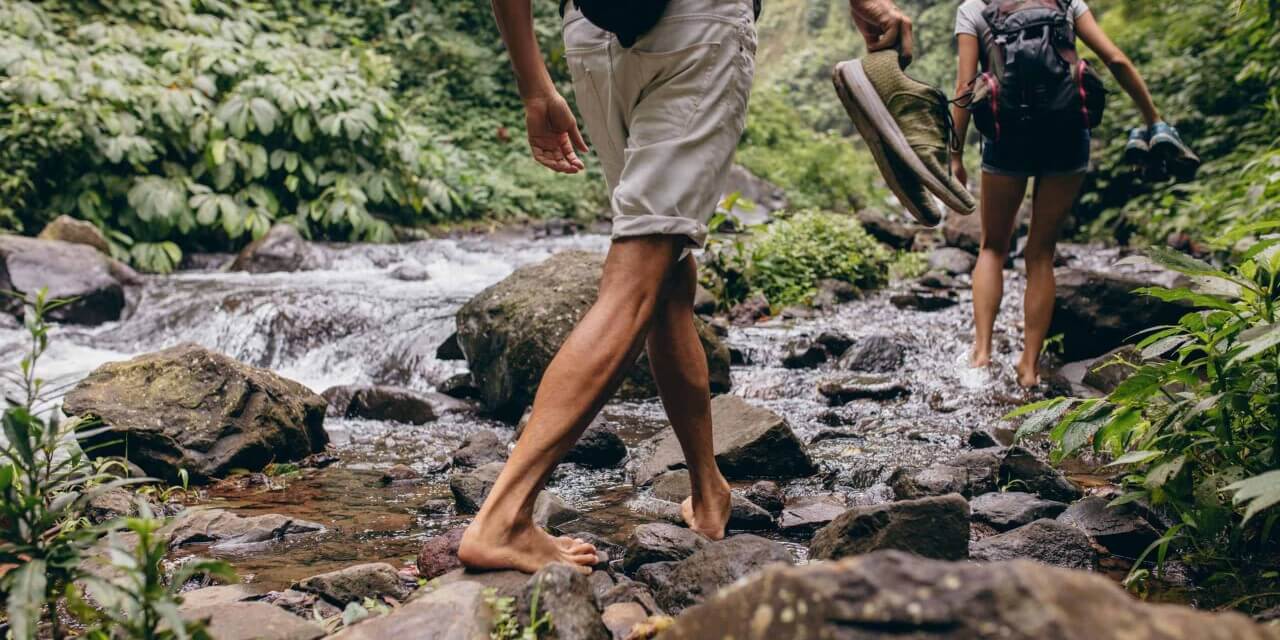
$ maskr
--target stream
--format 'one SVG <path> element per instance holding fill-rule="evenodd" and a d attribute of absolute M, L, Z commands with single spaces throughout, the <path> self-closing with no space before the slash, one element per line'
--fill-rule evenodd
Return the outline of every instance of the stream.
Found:
<path fill-rule="evenodd" d="M 146 277 L 123 321 L 92 328 L 58 326 L 40 369 L 52 386 L 70 384 L 101 364 L 191 341 L 301 382 L 317 392 L 338 384 L 391 384 L 428 392 L 466 364 L 436 359 L 436 347 L 454 331 L 454 313 L 469 298 L 517 268 L 568 249 L 606 250 L 608 237 L 589 234 L 538 239 L 525 230 L 390 245 L 322 245 L 330 260 L 327 270 L 257 275 L 207 270 Z M 970 429 L 991 423 L 1025 400 L 1011 374 L 1020 339 L 1022 277 L 1012 270 L 997 328 L 997 366 L 994 374 L 974 372 L 966 366 L 972 328 L 969 291 L 960 288 L 958 305 L 936 312 L 902 311 L 890 304 L 891 288 L 809 318 L 782 318 L 728 330 L 727 343 L 744 354 L 748 364 L 733 367 L 733 393 L 784 415 L 809 448 L 823 470 L 813 477 L 782 484 L 788 496 L 834 491 L 846 495 L 850 504 L 881 502 L 893 497 L 883 481 L 899 466 L 921 466 L 960 449 Z M 265 589 L 280 589 L 301 578 L 360 562 L 386 561 L 396 566 L 411 565 L 422 539 L 467 522 L 468 517 L 425 515 L 418 507 L 430 500 L 449 497 L 448 473 L 436 471 L 468 434 L 489 428 L 509 440 L 512 427 L 462 412 L 422 426 L 330 417 L 325 422 L 340 461 L 331 466 L 252 490 L 212 487 L 205 502 L 244 514 L 279 513 L 324 524 L 329 530 L 318 538 L 249 555 L 228 557 L 243 578 Z M 834 364 L 794 371 L 781 366 L 788 340 L 833 329 L 853 337 L 891 333 L 908 348 L 905 364 L 895 376 L 912 390 L 907 398 L 890 402 L 858 401 L 834 409 L 815 391 L 819 381 L 833 372 Z M 644 518 L 630 504 L 639 497 L 621 469 L 589 470 L 566 464 L 557 471 L 549 488 L 586 514 L 574 527 L 620 543 Z M 612 403 L 604 411 L 607 422 L 632 447 L 665 428 L 665 416 L 657 400 Z M 401 462 L 428 474 L 424 484 L 384 487 L 378 481 L 383 470 Z M 17 329 L 0 329 L 0 351 L 8 368 L 25 348 L 25 335 Z M 401 282 L 391 274 L 402 265 L 427 270 L 429 281 Z M 804 546 L 788 543 L 798 560 L 804 561 Z"/>

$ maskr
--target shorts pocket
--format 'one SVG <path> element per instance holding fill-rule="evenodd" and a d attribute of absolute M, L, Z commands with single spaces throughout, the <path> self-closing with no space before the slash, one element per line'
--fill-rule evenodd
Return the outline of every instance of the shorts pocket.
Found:
<path fill-rule="evenodd" d="M 658 143 L 682 136 L 701 107 L 718 60 L 722 53 L 722 44 L 717 41 L 693 45 L 679 50 L 661 53 L 634 51 L 630 53 L 638 73 L 634 79 L 642 84 L 639 92 L 640 98 L 631 123 L 630 139 L 633 143 L 641 146 Z"/>

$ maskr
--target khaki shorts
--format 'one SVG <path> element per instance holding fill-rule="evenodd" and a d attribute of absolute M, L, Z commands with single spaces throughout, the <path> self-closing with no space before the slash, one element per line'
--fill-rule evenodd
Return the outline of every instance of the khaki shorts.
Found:
<path fill-rule="evenodd" d="M 688 237 L 690 248 L 704 246 L 708 220 L 715 212 L 745 121 L 754 68 L 756 37 L 752 0 L 672 0 L 662 19 L 630 48 L 622 48 L 614 35 L 593 25 L 570 3 L 563 24 L 567 63 L 572 74 L 576 100 L 609 186 L 614 238 L 662 234 Z"/>

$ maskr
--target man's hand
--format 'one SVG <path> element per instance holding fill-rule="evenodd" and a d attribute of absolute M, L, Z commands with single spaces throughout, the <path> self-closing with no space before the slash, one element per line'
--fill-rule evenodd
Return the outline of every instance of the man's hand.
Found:
<path fill-rule="evenodd" d="M 912 22 L 892 0 L 850 0 L 854 22 L 865 39 L 869 53 L 897 47 L 903 67 L 909 65 L 913 56 L 913 45 Z"/>
<path fill-rule="evenodd" d="M 556 92 L 550 94 L 526 99 L 525 104 L 528 137 L 534 159 L 554 171 L 571 174 L 584 170 L 585 166 L 574 151 L 586 153 L 588 148 L 580 132 L 574 115 L 566 100 Z"/>

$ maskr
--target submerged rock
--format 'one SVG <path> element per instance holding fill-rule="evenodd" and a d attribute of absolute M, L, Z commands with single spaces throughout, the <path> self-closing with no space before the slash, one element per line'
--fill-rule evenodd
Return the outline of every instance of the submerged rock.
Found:
<path fill-rule="evenodd" d="M 459 580 L 448 584 L 442 584 L 385 615 L 370 617 L 331 636 L 332 640 L 380 640 L 397 639 L 432 640 L 489 640 L 494 617 L 484 585 L 471 580 Z"/>
<path fill-rule="evenodd" d="M 252 242 L 241 250 L 229 267 L 229 271 L 243 271 L 256 274 L 276 272 L 290 272 L 314 270 L 324 268 L 325 264 L 324 258 L 317 249 L 304 239 L 296 228 L 287 224 L 276 224 L 262 237 Z"/>
<path fill-rule="evenodd" d="M 54 322 L 93 325 L 119 320 L 126 305 L 125 286 L 129 280 L 123 272 L 132 273 L 93 247 L 59 240 L 44 240 L 0 233 L 0 291 L 12 291 L 32 298 L 42 289 L 47 289 L 47 300 L 74 299 L 70 303 L 48 312 L 46 318 Z M 24 312 L 21 304 L 8 296 L 0 296 L 0 311 L 21 318 Z"/>
<path fill-rule="evenodd" d="M 1056 517 L 1068 507 L 1065 503 L 1041 499 L 1032 493 L 1012 492 L 993 492 L 974 497 L 970 502 L 972 520 L 988 525 L 998 531 L 1006 531 L 1029 523 L 1036 520 Z"/>
<path fill-rule="evenodd" d="M 884 549 L 897 549 L 926 557 L 953 560 L 967 557 L 970 531 L 968 503 L 959 494 L 851 508 L 818 531 L 810 545 L 811 557 L 824 560 L 837 559 Z"/>
<path fill-rule="evenodd" d="M 458 340 L 480 392 L 484 409 L 503 419 L 514 423 L 531 403 L 544 370 L 578 321 L 595 301 L 603 263 L 603 256 L 579 251 L 570 251 L 558 254 L 539 264 L 520 268 L 501 282 L 486 289 L 466 303 L 457 313 Z M 713 390 L 726 391 L 729 384 L 729 356 L 727 348 L 699 319 L 697 325 L 708 360 Z M 657 394 L 644 358 L 629 374 L 629 384 L 622 390 L 625 397 L 650 397 Z"/>
<path fill-rule="evenodd" d="M 724 475 L 730 479 L 799 477 L 813 473 L 814 466 L 804 447 L 784 418 L 767 409 L 755 406 L 735 396 L 723 395 L 713 398 L 711 404 L 714 445 L 717 464 Z M 674 434 L 668 433 L 654 438 L 656 445 L 651 454 L 640 462 L 635 472 L 635 482 L 639 485 L 647 484 L 661 472 L 685 466 L 683 453 Z"/>
<path fill-rule="evenodd" d="M 398 387 L 379 385 L 342 385 L 328 388 L 322 394 L 329 404 L 329 413 L 334 416 L 389 421 L 418 425 L 435 421 L 441 412 L 436 405 L 442 403 L 429 395 Z"/>
<path fill-rule="evenodd" d="M 902 383 L 886 376 L 847 374 L 823 380 L 819 385 L 818 391 L 832 406 L 840 406 L 856 400 L 889 400 L 899 398 L 910 394 L 910 390 Z"/>
<path fill-rule="evenodd" d="M 794 563 L 791 554 L 783 545 L 749 534 L 742 534 L 707 544 L 690 556 L 678 562 L 663 562 L 644 565 L 637 574 L 637 579 L 651 586 L 659 605 L 668 612 L 675 613 L 700 602 L 727 586 L 770 565 Z"/>
<path fill-rule="evenodd" d="M 104 364 L 79 383 L 64 399 L 63 410 L 70 416 L 96 415 L 109 430 L 88 439 L 88 446 L 107 445 L 92 452 L 92 456 L 122 456 L 139 466 L 149 475 L 177 483 L 180 469 L 185 469 L 193 482 L 201 483 L 227 474 L 232 469 L 260 470 L 269 463 L 296 460 L 323 450 L 329 439 L 323 427 L 325 401 L 300 384 L 193 344 L 186 343 L 126 361 Z"/>
<path fill-rule="evenodd" d="M 1051 519 L 1040 519 L 1009 531 L 977 541 L 970 546 L 970 558 L 975 560 L 998 561 L 1026 558 L 1047 564 L 1068 568 L 1088 570 L 1095 566 L 1097 553 L 1084 533 L 1073 526 Z"/>
<path fill-rule="evenodd" d="M 294 585 L 294 589 L 305 592 L 314 593 L 340 608 L 351 602 L 362 602 L 365 598 L 378 599 L 388 597 L 401 601 L 408 597 L 413 589 L 392 565 L 385 563 L 369 563 L 352 566 L 303 579 Z"/>
<path fill-rule="evenodd" d="M 888 550 L 831 563 L 771 568 L 684 614 L 661 636 L 665 640 L 702 640 L 706 638 L 842 638 L 874 640 L 929 638 L 1032 640 L 1129 640 L 1135 638 L 1173 640 L 1277 640 L 1280 632 L 1260 626 L 1238 613 L 1209 613 L 1178 605 L 1157 605 L 1137 601 L 1107 577 L 1024 561 L 977 564 L 926 559 Z"/>
<path fill-rule="evenodd" d="M 321 524 L 274 514 L 250 516 L 241 516 L 222 509 L 188 509 L 163 529 L 162 533 L 168 537 L 172 548 L 199 543 L 212 543 L 211 549 L 217 551 L 250 551 L 275 542 L 291 542 L 326 530 Z"/>
<path fill-rule="evenodd" d="M 315 640 L 326 635 L 325 629 L 319 625 L 288 612 L 282 608 L 263 602 L 234 602 L 203 607 L 183 609 L 182 615 L 184 619 L 205 621 L 209 637 L 221 640 Z"/>

